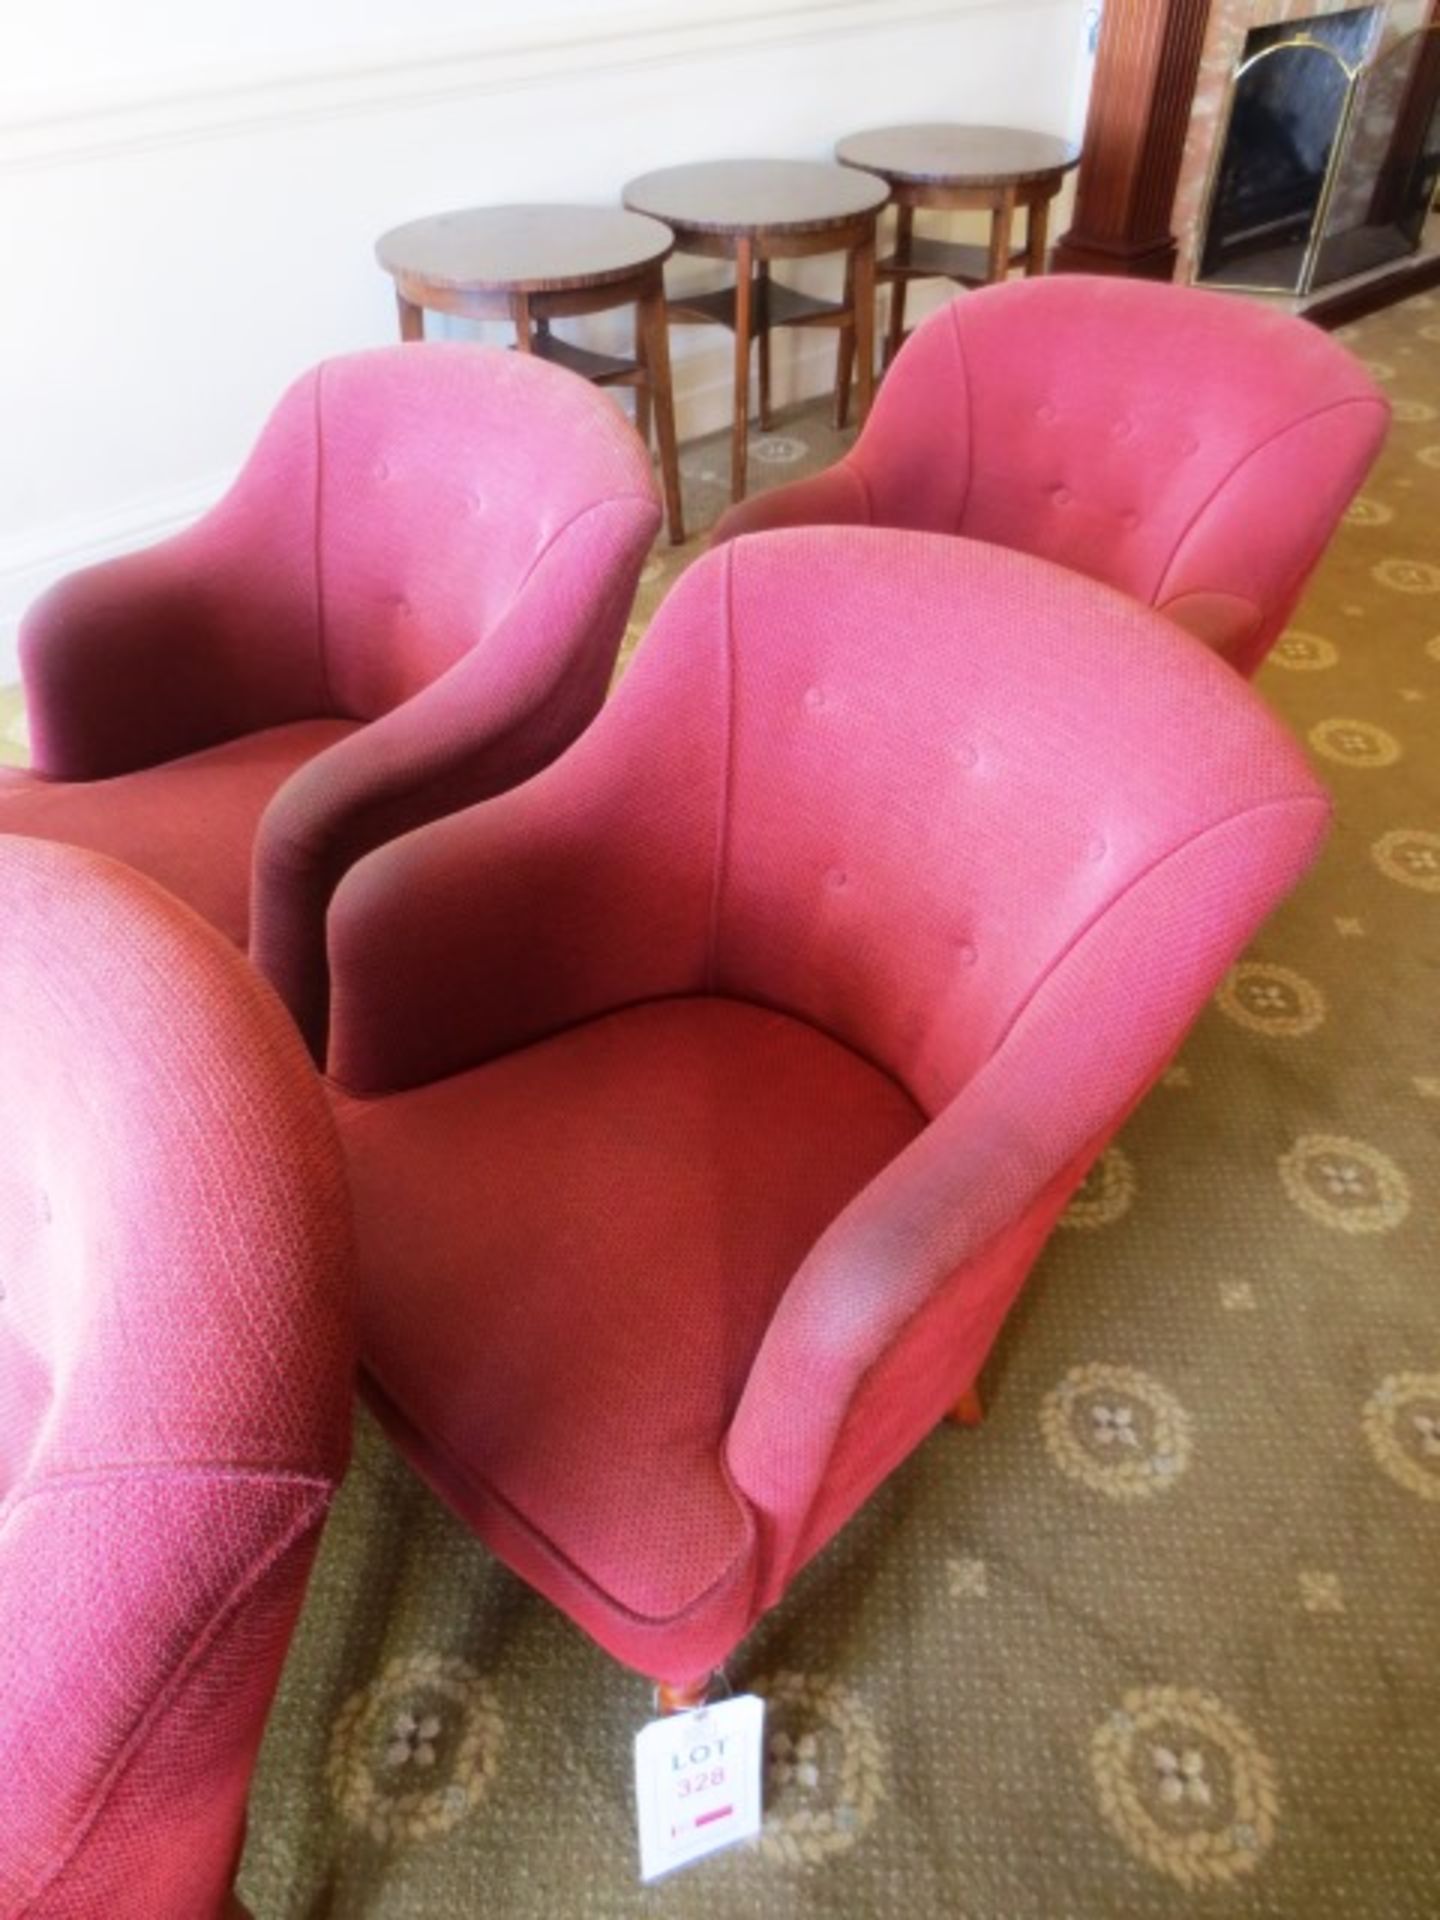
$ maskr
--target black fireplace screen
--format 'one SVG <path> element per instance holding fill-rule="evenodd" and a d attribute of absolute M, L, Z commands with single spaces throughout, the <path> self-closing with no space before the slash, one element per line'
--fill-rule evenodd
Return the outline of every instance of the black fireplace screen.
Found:
<path fill-rule="evenodd" d="M 1440 31 L 1429 29 L 1404 37 L 1378 60 L 1364 61 L 1378 12 L 1371 7 L 1333 15 L 1297 28 L 1267 29 L 1252 37 L 1235 79 L 1223 142 L 1214 173 L 1197 279 L 1229 286 L 1297 293 L 1375 267 L 1417 248 L 1440 173 Z"/>

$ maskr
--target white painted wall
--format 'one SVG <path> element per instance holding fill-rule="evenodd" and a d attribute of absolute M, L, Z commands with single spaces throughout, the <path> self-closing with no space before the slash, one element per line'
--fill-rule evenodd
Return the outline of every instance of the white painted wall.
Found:
<path fill-rule="evenodd" d="M 316 359 L 394 337 L 392 287 L 372 262 L 374 236 L 393 223 L 451 206 L 517 198 L 613 202 L 626 178 L 658 165 L 732 153 L 827 157 L 837 136 L 863 126 L 932 117 L 1027 125 L 1077 135 L 1084 105 L 1083 0 L 679 0 L 643 11 L 580 0 L 528 0 L 522 16 L 492 0 L 247 0 L 200 7 L 190 0 L 51 0 L 0 27 L 0 441 L 0 681 L 13 677 L 14 622 L 35 592 L 78 563 L 155 538 L 208 505 L 232 475 L 282 387 Z M 726 420 L 727 335 L 688 328 L 674 337 L 682 437 L 712 430 Z M 777 343 L 777 398 L 823 389 L 833 369 L 833 340 L 790 334 Z M 628 317 L 583 322 L 598 345 L 625 336 Z M 679 268 L 687 284 L 712 280 L 715 268 L 694 261 Z M 809 284 L 829 285 L 837 269 L 815 261 Z"/>

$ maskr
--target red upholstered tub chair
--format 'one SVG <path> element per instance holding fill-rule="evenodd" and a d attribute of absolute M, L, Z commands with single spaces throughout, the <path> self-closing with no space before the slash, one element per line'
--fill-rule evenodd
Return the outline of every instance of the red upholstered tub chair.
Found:
<path fill-rule="evenodd" d="M 0 1493 L 0 1920 L 208 1920 L 227 1911 L 253 1761 L 319 1534 L 349 1443 L 355 1315 L 353 1241 L 338 1146 L 314 1069 L 275 996 L 223 938 L 144 876 L 86 850 L 0 837 Z"/>
<path fill-rule="evenodd" d="M 677 584 L 608 708 L 563 759 L 519 789 L 391 843 L 352 868 L 331 906 L 331 1082 L 358 1215 L 362 1384 L 408 1458 L 504 1560 L 623 1661 L 683 1692 L 728 1653 L 804 1564 L 973 1383 L 1010 1304 L 1068 1195 L 1176 1048 L 1235 955 L 1308 864 L 1325 832 L 1328 803 L 1297 749 L 1236 674 L 1130 599 L 1047 562 L 962 540 L 887 530 L 797 529 L 711 552 Z"/>
<path fill-rule="evenodd" d="M 33 747 L 33 773 L 0 778 L 0 829 L 89 845 L 149 872 L 243 946 L 279 990 L 318 1054 L 325 1024 L 324 917 L 331 890 L 347 864 L 386 838 L 527 777 L 579 734 L 602 701 L 659 511 L 645 449 L 608 399 L 583 380 L 541 361 L 454 343 L 382 349 L 333 360 L 307 373 L 281 401 L 234 488 L 214 510 L 175 539 L 69 577 L 34 606 L 22 630 L 21 655 Z"/>
<path fill-rule="evenodd" d="M 894 362 L 856 446 L 838 464 L 810 479 L 755 496 L 724 514 L 712 539 L 796 524 L 874 524 L 958 534 L 1037 554 L 1117 587 L 1197 635 L 1248 677 L 1278 638 L 1343 512 L 1383 444 L 1389 406 L 1356 359 L 1311 324 L 1237 297 L 1141 281 L 1068 275 L 1006 283 L 956 298 L 917 329 Z"/>

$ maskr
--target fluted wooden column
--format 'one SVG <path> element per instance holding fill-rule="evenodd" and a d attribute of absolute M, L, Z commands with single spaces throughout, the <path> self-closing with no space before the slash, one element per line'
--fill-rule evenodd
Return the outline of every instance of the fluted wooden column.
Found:
<path fill-rule="evenodd" d="M 1072 226 L 1055 247 L 1052 269 L 1167 279 L 1173 276 L 1178 253 L 1171 218 L 1211 0 L 1106 0 Z"/>

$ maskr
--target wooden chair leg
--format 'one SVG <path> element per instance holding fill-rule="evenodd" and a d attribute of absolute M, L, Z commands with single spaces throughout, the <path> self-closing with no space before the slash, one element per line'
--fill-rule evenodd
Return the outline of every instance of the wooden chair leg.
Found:
<path fill-rule="evenodd" d="M 711 1690 L 712 1676 L 708 1674 L 696 1680 L 683 1683 L 658 1683 L 655 1690 L 655 1703 L 657 1712 L 663 1715 L 670 1715 L 694 1710 L 706 1704 Z"/>
<path fill-rule="evenodd" d="M 954 1423 L 963 1427 L 972 1428 L 980 1426 L 984 1420 L 984 1411 L 978 1389 L 972 1386 L 961 1395 L 951 1410 L 948 1417 Z"/>

